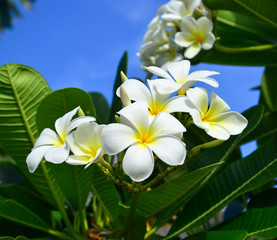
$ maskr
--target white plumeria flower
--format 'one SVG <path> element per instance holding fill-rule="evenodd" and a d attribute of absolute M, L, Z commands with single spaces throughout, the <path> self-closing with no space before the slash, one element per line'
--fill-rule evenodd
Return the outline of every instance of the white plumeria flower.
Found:
<path fill-rule="evenodd" d="M 44 129 L 35 143 L 34 147 L 31 152 L 27 157 L 26 161 L 30 172 L 34 172 L 38 166 L 44 156 L 46 161 L 51 162 L 57 164 L 64 162 L 67 158 L 69 154 L 69 148 L 65 140 L 66 136 L 75 128 L 82 123 L 86 122 L 95 121 L 95 118 L 87 116 L 75 118 L 72 122 L 71 120 L 77 112 L 80 107 L 78 107 L 73 110 L 67 113 L 62 117 L 56 120 L 55 124 L 55 128 L 57 133 L 52 130 L 48 128 Z"/>
<path fill-rule="evenodd" d="M 215 40 L 215 38 L 212 32 L 213 27 L 213 23 L 206 17 L 204 16 L 196 20 L 191 16 L 186 16 L 188 17 L 183 18 L 181 22 L 181 28 L 182 32 L 180 32 L 176 33 L 175 38 L 175 42 L 180 46 L 188 48 L 184 51 L 184 56 L 189 59 L 195 57 L 200 51 L 202 47 L 204 50 L 208 50 L 212 48 L 214 44 Z"/>
<path fill-rule="evenodd" d="M 208 135 L 221 140 L 227 140 L 231 135 L 235 135 L 239 134 L 244 130 L 248 123 L 247 119 L 240 114 L 233 111 L 229 111 L 230 107 L 218 96 L 213 92 L 211 92 L 210 97 L 211 104 L 208 108 L 209 103 L 208 96 L 206 89 L 197 87 L 195 88 L 188 89 L 187 94 L 188 97 L 191 102 L 191 107 L 190 114 L 192 117 L 194 124 L 200 128 L 204 129 Z"/>
<path fill-rule="evenodd" d="M 124 108 L 119 112 L 120 116 L 120 123 L 116 123 L 108 125 L 102 130 L 102 144 L 105 154 L 114 155 L 122 151 L 127 148 L 126 152 L 123 159 L 123 170 L 133 181 L 140 182 L 144 180 L 150 176 L 154 168 L 154 161 L 153 152 L 163 161 L 168 164 L 174 166 L 183 164 L 186 156 L 186 148 L 184 143 L 177 137 L 181 137 L 186 130 L 182 124 L 177 119 L 165 112 L 159 113 L 150 124 L 149 119 L 148 107 L 144 101 L 136 102 Z"/>
<path fill-rule="evenodd" d="M 171 1 L 167 3 L 165 7 L 166 13 L 162 15 L 162 19 L 166 21 L 172 21 L 176 20 L 178 21 L 182 20 L 185 16 L 193 14 L 194 10 L 200 5 L 201 1 L 202 0 L 187 0 L 183 1 Z"/>
<path fill-rule="evenodd" d="M 103 157 L 104 153 L 102 149 L 101 136 L 101 131 L 105 125 L 99 125 L 94 122 L 85 122 L 78 126 L 77 129 L 70 134 L 66 137 L 66 141 L 74 155 L 70 155 L 66 160 L 67 163 L 73 165 L 86 165 L 85 168 L 87 168 L 91 164 L 99 161 Z"/>
<path fill-rule="evenodd" d="M 210 78 L 211 75 L 215 75 L 220 73 L 213 71 L 196 71 L 189 74 L 190 66 L 190 61 L 186 60 L 184 60 L 179 62 L 174 62 L 168 65 L 167 69 L 169 73 L 168 73 L 162 69 L 155 66 L 153 66 L 145 67 L 146 70 L 161 77 L 165 79 L 172 80 L 170 81 L 175 82 L 175 86 L 172 85 L 173 88 L 164 87 L 163 85 L 158 86 L 157 89 L 160 93 L 171 93 L 177 90 L 179 95 L 184 95 L 189 88 L 198 81 L 203 82 L 210 85 L 214 87 L 218 87 L 219 85 L 217 81 L 212 78 Z"/>
<path fill-rule="evenodd" d="M 179 112 L 189 112 L 190 108 L 185 104 L 188 100 L 186 96 L 178 96 L 170 98 L 171 93 L 173 93 L 175 89 L 175 85 L 171 86 L 174 82 L 163 79 L 152 80 L 148 80 L 149 90 L 146 85 L 141 82 L 141 81 L 133 79 L 128 79 L 118 88 L 116 93 L 119 97 L 123 98 L 125 96 L 121 96 L 120 91 L 121 88 L 124 88 L 130 99 L 134 101 L 145 101 L 148 105 L 150 116 L 153 117 L 157 115 L 161 112 L 164 111 L 168 113 Z M 164 89 L 165 88 L 169 90 L 169 89 L 173 89 L 173 91 L 165 94 L 162 94 L 157 91 L 157 88 L 162 85 Z"/>

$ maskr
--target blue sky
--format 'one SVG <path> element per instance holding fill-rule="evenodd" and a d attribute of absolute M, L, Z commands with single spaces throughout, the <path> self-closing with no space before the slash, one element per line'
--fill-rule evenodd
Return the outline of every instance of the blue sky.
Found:
<path fill-rule="evenodd" d="M 168 1 L 162 0 L 119 0 L 115 1 L 109 0 L 83 0 L 79 1 L 73 0 L 36 0 L 32 11 L 21 10 L 23 17 L 15 20 L 12 29 L 6 30 L 0 37 L 0 64 L 11 63 L 21 63 L 32 67 L 42 74 L 49 84 L 52 90 L 67 87 L 77 87 L 89 91 L 97 91 L 103 93 L 111 103 L 114 77 L 119 59 L 126 49 L 129 54 L 129 66 L 127 76 L 145 78 L 145 74 L 140 67 L 140 61 L 136 55 L 149 22 L 155 15 L 159 7 Z M 263 67 L 240 67 L 217 65 L 200 64 L 192 67 L 191 71 L 200 70 L 213 70 L 221 73 L 214 78 L 219 82 L 219 89 L 212 89 L 229 104 L 232 110 L 241 112 L 258 103 L 258 91 L 250 91 L 250 89 L 259 85 L 263 71 Z"/>

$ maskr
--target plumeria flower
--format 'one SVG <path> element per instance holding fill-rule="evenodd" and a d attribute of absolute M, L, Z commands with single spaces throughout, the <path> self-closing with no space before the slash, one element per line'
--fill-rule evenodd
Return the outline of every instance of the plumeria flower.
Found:
<path fill-rule="evenodd" d="M 67 163 L 73 165 L 86 165 L 85 168 L 86 168 L 91 164 L 99 161 L 103 157 L 104 153 L 102 149 L 101 136 L 101 131 L 105 125 L 99 125 L 94 122 L 85 122 L 78 126 L 77 129 L 70 134 L 66 137 L 66 141 L 74 155 L 70 155 L 66 160 Z"/>
<path fill-rule="evenodd" d="M 65 140 L 66 136 L 75 128 L 82 123 L 86 122 L 95 121 L 95 118 L 87 116 L 85 117 L 79 117 L 71 121 L 73 117 L 77 112 L 80 107 L 78 107 L 73 110 L 67 113 L 62 117 L 56 120 L 55 125 L 56 132 L 48 128 L 44 129 L 35 143 L 34 147 L 31 152 L 27 157 L 26 161 L 30 172 L 34 172 L 38 166 L 44 156 L 46 161 L 51 162 L 57 164 L 64 162 L 67 158 L 69 154 L 69 148 Z"/>
<path fill-rule="evenodd" d="M 181 22 L 181 28 L 182 32 L 180 32 L 176 33 L 175 38 L 175 42 L 180 46 L 187 48 L 184 53 L 184 56 L 189 59 L 195 57 L 200 51 L 202 47 L 204 50 L 208 50 L 212 48 L 215 41 L 215 38 L 212 32 L 213 26 L 212 22 L 206 17 L 204 16 L 196 20 L 191 16 L 186 16 L 188 17 L 183 18 Z"/>
<path fill-rule="evenodd" d="M 208 96 L 206 89 L 197 87 L 186 90 L 188 98 L 191 102 L 191 107 L 190 114 L 192 117 L 194 124 L 200 128 L 204 129 L 208 135 L 209 135 L 220 140 L 227 140 L 231 135 L 235 135 L 239 134 L 244 130 L 248 123 L 247 119 L 240 114 L 233 111 L 229 111 L 230 107 L 218 96 L 213 92 L 211 92 L 210 97 L 211 104 L 208 108 L 209 101 Z"/>
<path fill-rule="evenodd" d="M 170 80 L 176 84 L 171 86 L 173 87 L 171 89 L 166 86 L 161 85 L 157 87 L 160 93 L 171 93 L 177 90 L 179 95 L 184 95 L 189 88 L 198 81 L 203 82 L 210 85 L 214 87 L 218 87 L 219 85 L 217 81 L 210 77 L 211 75 L 215 75 L 220 73 L 213 71 L 196 71 L 189 74 L 190 66 L 190 61 L 185 60 L 178 62 L 174 62 L 168 65 L 167 69 L 168 73 L 162 69 L 158 67 L 154 66 L 145 67 L 146 70 L 163 78 Z"/>
<path fill-rule="evenodd" d="M 120 123 L 108 124 L 102 131 L 102 145 L 105 152 L 110 155 L 114 155 L 126 149 L 127 149 L 123 159 L 123 170 L 133 181 L 140 182 L 144 180 L 150 176 L 154 168 L 154 161 L 153 152 L 163 161 L 169 165 L 175 166 L 183 164 L 186 156 L 186 148 L 184 143 L 177 136 L 181 137 L 186 130 L 182 124 L 177 119 L 165 112 L 159 113 L 149 124 L 149 118 L 148 107 L 144 101 L 140 101 L 127 106 L 120 111 Z"/>
<path fill-rule="evenodd" d="M 165 8 L 166 12 L 166 13 L 162 15 L 162 19 L 166 21 L 175 21 L 173 20 L 181 21 L 185 16 L 193 14 L 194 10 L 200 5 L 201 1 L 202 0 L 186 0 L 182 1 L 171 1 L 167 3 Z"/>
<path fill-rule="evenodd" d="M 188 112 L 189 110 L 186 104 L 188 100 L 186 96 L 177 96 L 170 99 L 170 95 L 174 92 L 175 88 L 174 82 L 163 79 L 151 80 L 147 80 L 149 88 L 139 80 L 131 79 L 127 79 L 117 90 L 116 94 L 124 100 L 124 96 L 119 89 L 125 89 L 126 93 L 131 100 L 136 101 L 145 101 L 148 105 L 150 116 L 154 117 L 160 112 L 164 111 L 168 113 L 177 112 Z M 168 89 L 172 89 L 172 92 L 164 94 L 158 93 L 157 89 L 159 86 Z"/>

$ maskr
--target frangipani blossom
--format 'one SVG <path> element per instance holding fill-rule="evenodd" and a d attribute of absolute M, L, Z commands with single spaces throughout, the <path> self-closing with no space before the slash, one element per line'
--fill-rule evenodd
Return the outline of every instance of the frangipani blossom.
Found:
<path fill-rule="evenodd" d="M 150 112 L 150 116 L 155 116 L 159 113 L 163 111 L 170 113 L 175 112 L 188 112 L 189 110 L 186 104 L 188 100 L 186 96 L 178 96 L 170 98 L 171 93 L 175 92 L 175 84 L 174 82 L 163 79 L 152 80 L 148 80 L 149 90 L 146 85 L 141 82 L 141 81 L 133 79 L 127 79 L 117 90 L 117 96 L 124 98 L 124 96 L 121 96 L 120 91 L 121 88 L 124 88 L 130 99 L 134 101 L 145 101 L 147 104 Z M 162 94 L 157 91 L 158 87 L 162 87 L 168 90 L 169 93 Z M 172 92 L 169 90 L 172 89 Z"/>
<path fill-rule="evenodd" d="M 181 137 L 186 130 L 182 124 L 177 119 L 165 112 L 159 113 L 149 124 L 149 118 L 148 107 L 144 101 L 136 102 L 124 108 L 119 112 L 120 116 L 120 123 L 108 124 L 102 131 L 102 145 L 105 152 L 110 155 L 114 155 L 126 149 L 127 149 L 123 159 L 123 170 L 133 181 L 140 182 L 144 180 L 150 176 L 154 168 L 154 161 L 153 152 L 163 161 L 168 164 L 173 166 L 183 164 L 186 156 L 186 148 L 184 143 L 177 137 Z"/>
<path fill-rule="evenodd" d="M 94 122 L 85 122 L 78 126 L 77 129 L 70 134 L 66 137 L 66 141 L 74 155 L 69 156 L 66 161 L 68 164 L 75 165 L 86 165 L 85 168 L 86 168 L 91 164 L 97 162 L 103 156 L 104 152 L 102 151 L 101 134 L 102 129 L 106 125 L 99 125 Z"/>
<path fill-rule="evenodd" d="M 200 128 L 204 129 L 208 135 L 221 140 L 227 140 L 231 135 L 235 135 L 239 134 L 244 130 L 248 123 L 247 119 L 239 113 L 233 111 L 229 111 L 230 107 L 218 96 L 213 92 L 211 92 L 210 97 L 211 104 L 208 108 L 209 101 L 208 96 L 206 89 L 197 87 L 195 88 L 188 89 L 187 94 L 188 98 L 191 102 L 191 107 L 190 114 L 192 117 L 194 124 Z"/>
<path fill-rule="evenodd" d="M 186 0 L 182 1 L 172 1 L 168 2 L 165 6 L 165 11 L 167 12 L 162 15 L 162 19 L 166 21 L 171 21 L 178 20 L 178 21 L 182 20 L 185 16 L 193 14 L 194 10 L 199 6 L 201 1 L 199 0 Z"/>
<path fill-rule="evenodd" d="M 210 77 L 211 75 L 215 75 L 220 73 L 213 71 L 196 71 L 189 74 L 190 66 L 190 61 L 185 60 L 178 62 L 174 62 L 168 65 L 167 69 L 168 73 L 162 69 L 155 66 L 145 67 L 146 70 L 163 78 L 170 80 L 175 83 L 170 89 L 164 85 L 157 86 L 157 90 L 162 94 L 171 93 L 177 90 L 179 95 L 184 95 L 189 88 L 198 81 L 203 82 L 210 85 L 214 87 L 218 87 L 219 85 L 217 81 Z"/>
<path fill-rule="evenodd" d="M 56 120 L 55 124 L 55 128 L 57 133 L 52 130 L 48 128 L 44 129 L 35 143 L 34 147 L 31 152 L 27 157 L 26 161 L 30 172 L 34 172 L 38 166 L 44 156 L 46 161 L 51 162 L 57 164 L 64 162 L 67 158 L 69 154 L 69 150 L 68 146 L 65 141 L 66 136 L 75 128 L 82 123 L 86 122 L 95 121 L 95 117 L 79 117 L 71 121 L 71 120 L 78 110 L 80 108 L 78 107 L 73 110 L 67 113 L 62 117 Z"/>
<path fill-rule="evenodd" d="M 186 16 L 188 17 L 183 18 L 181 22 L 181 28 L 182 32 L 180 32 L 176 33 L 175 38 L 175 42 L 180 46 L 188 48 L 184 51 L 184 56 L 189 59 L 195 57 L 200 51 L 202 47 L 204 50 L 208 50 L 212 48 L 215 41 L 215 38 L 212 32 L 213 27 L 213 23 L 206 17 L 204 16 L 196 20 L 191 16 Z"/>

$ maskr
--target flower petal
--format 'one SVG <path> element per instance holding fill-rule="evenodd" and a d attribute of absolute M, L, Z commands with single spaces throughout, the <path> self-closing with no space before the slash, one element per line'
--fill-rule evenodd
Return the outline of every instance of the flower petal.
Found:
<path fill-rule="evenodd" d="M 76 131 L 73 131 L 73 132 L 69 134 L 66 138 L 66 142 L 68 145 L 71 151 L 76 155 L 85 155 L 90 154 L 90 151 L 87 149 L 86 149 L 79 145 L 76 139 Z"/>
<path fill-rule="evenodd" d="M 63 144 L 63 145 L 59 147 L 55 147 L 48 150 L 45 154 L 45 160 L 52 163 L 57 164 L 64 162 L 68 157 L 69 153 L 69 149 L 67 144 Z"/>
<path fill-rule="evenodd" d="M 229 139 L 230 135 L 230 133 L 223 127 L 215 123 L 210 123 L 210 127 L 209 129 L 205 129 L 205 130 L 207 133 L 209 135 L 214 138 L 216 138 L 220 140 L 225 140 Z"/>
<path fill-rule="evenodd" d="M 186 148 L 184 143 L 179 140 L 179 139 L 172 136 L 165 136 L 158 138 L 150 144 L 148 144 L 149 148 L 163 161 L 169 165 L 174 166 L 183 164 L 185 160 L 186 156 Z"/>
<path fill-rule="evenodd" d="M 173 80 L 171 76 L 165 71 L 162 69 L 158 67 L 152 66 L 148 66 L 150 67 L 145 67 L 146 70 L 158 76 L 162 77 L 166 79 Z"/>
<path fill-rule="evenodd" d="M 169 72 L 174 78 L 177 83 L 182 84 L 185 82 L 189 72 L 190 68 L 190 62 L 187 60 L 183 60 L 183 61 L 171 63 L 168 67 L 168 70 Z"/>
<path fill-rule="evenodd" d="M 153 83 L 153 89 L 156 89 L 159 93 L 164 95 L 168 95 L 167 100 L 171 94 L 175 92 L 179 89 L 180 89 L 182 85 L 173 81 L 172 81 L 165 79 L 157 79 L 153 80 L 147 81 Z"/>
<path fill-rule="evenodd" d="M 200 43 L 197 42 L 193 44 L 187 48 L 184 54 L 185 57 L 189 59 L 191 59 L 197 55 L 200 51 L 201 50 L 201 46 Z"/>
<path fill-rule="evenodd" d="M 78 107 L 73 110 L 67 113 L 62 117 L 57 119 L 55 123 L 55 127 L 57 132 L 60 137 L 64 140 L 64 139 L 68 133 L 68 129 L 70 124 L 70 122 L 73 117 L 77 112 L 80 107 Z"/>
<path fill-rule="evenodd" d="M 149 112 L 148 107 L 145 101 L 138 101 L 121 109 L 118 113 L 129 121 L 134 127 L 138 132 L 145 131 L 149 126 Z"/>
<path fill-rule="evenodd" d="M 175 38 L 174 40 L 177 45 L 184 47 L 188 47 L 193 44 L 195 37 L 189 33 L 183 32 L 178 32 L 175 34 Z"/>
<path fill-rule="evenodd" d="M 91 158 L 88 156 L 81 156 L 72 155 L 68 156 L 68 157 L 65 162 L 71 165 L 84 165 L 88 164 Z"/>
<path fill-rule="evenodd" d="M 206 50 L 208 50 L 212 48 L 214 44 L 215 40 L 215 36 L 211 33 L 207 33 L 204 37 L 204 41 L 201 44 L 202 48 Z"/>
<path fill-rule="evenodd" d="M 239 113 L 231 111 L 233 112 L 230 112 L 222 113 L 210 119 L 210 121 L 225 128 L 231 135 L 236 135 L 241 133 L 246 127 L 248 123 L 247 119 Z"/>
<path fill-rule="evenodd" d="M 44 145 L 58 145 L 63 143 L 59 136 L 52 130 L 48 128 L 47 128 L 43 130 L 34 145 L 34 148 Z"/>
<path fill-rule="evenodd" d="M 209 129 L 210 127 L 209 123 L 204 122 L 206 123 L 204 123 L 201 118 L 201 113 L 196 109 L 192 109 L 190 112 L 190 114 L 193 120 L 194 124 L 200 128 L 205 129 Z"/>
<path fill-rule="evenodd" d="M 201 33 L 206 33 L 211 32 L 213 28 L 213 24 L 212 21 L 210 21 L 207 17 L 203 16 L 204 17 L 199 18 L 197 21 L 198 28 Z"/>
<path fill-rule="evenodd" d="M 130 99 L 136 101 L 144 100 L 145 101 L 149 104 L 152 100 L 151 95 L 148 88 L 140 81 L 133 79 L 127 79 L 122 85 L 127 92 Z M 118 88 L 116 92 L 117 96 L 121 97 L 120 96 L 120 88 Z"/>
<path fill-rule="evenodd" d="M 188 98 L 187 96 L 177 96 L 168 100 L 164 105 L 164 111 L 168 113 L 179 112 L 189 112 L 192 108 L 191 102 Z"/>
<path fill-rule="evenodd" d="M 187 77 L 188 81 L 200 81 L 210 85 L 217 88 L 219 85 L 217 81 L 211 78 L 209 78 L 209 76 L 214 75 L 220 74 L 218 72 L 212 71 L 196 71 L 194 72 L 193 72 Z"/>
<path fill-rule="evenodd" d="M 197 87 L 193 88 L 188 89 L 186 93 L 189 99 L 200 113 L 203 115 L 207 112 L 208 106 L 208 97 L 207 90 L 203 88 Z"/>
<path fill-rule="evenodd" d="M 198 28 L 196 20 L 190 15 L 185 17 L 184 17 L 181 22 L 181 28 L 182 32 L 188 33 L 194 36 L 196 36 L 198 32 Z"/>
<path fill-rule="evenodd" d="M 133 129 L 128 126 L 121 124 L 113 123 L 115 124 L 110 124 L 104 127 L 101 133 L 102 141 L 102 145 L 105 153 L 109 154 L 110 155 L 114 155 L 122 151 L 132 144 L 137 141 L 136 137 L 135 139 L 136 133 Z"/>
<path fill-rule="evenodd" d="M 154 119 L 151 123 L 149 130 L 149 131 L 153 137 L 151 137 L 155 139 L 161 136 L 168 135 L 176 134 L 181 133 L 186 131 L 185 127 L 174 117 L 168 113 L 164 112 L 160 112 Z"/>
<path fill-rule="evenodd" d="M 213 92 L 210 93 L 210 97 L 211 103 L 209 109 L 206 115 L 206 118 L 210 118 L 217 115 L 222 113 L 227 112 L 231 109 L 230 108 L 226 102 L 224 101 L 217 95 Z"/>
<path fill-rule="evenodd" d="M 140 182 L 144 180 L 150 176 L 153 171 L 154 165 L 154 160 L 153 155 L 151 151 L 146 145 L 142 144 L 134 144 L 128 148 L 124 156 L 123 161 L 123 169 L 126 174 L 134 181 L 136 182 Z"/>
<path fill-rule="evenodd" d="M 67 130 L 67 134 L 71 132 L 73 129 L 77 128 L 80 124 L 84 123 L 93 122 L 96 120 L 94 117 L 88 116 L 82 116 L 84 117 L 79 117 L 71 121 L 71 122 Z"/>
<path fill-rule="evenodd" d="M 46 151 L 54 147 L 52 146 L 41 146 L 34 148 L 31 152 L 27 157 L 26 161 L 28 168 L 29 172 L 33 173 L 37 168 L 43 157 Z"/>

